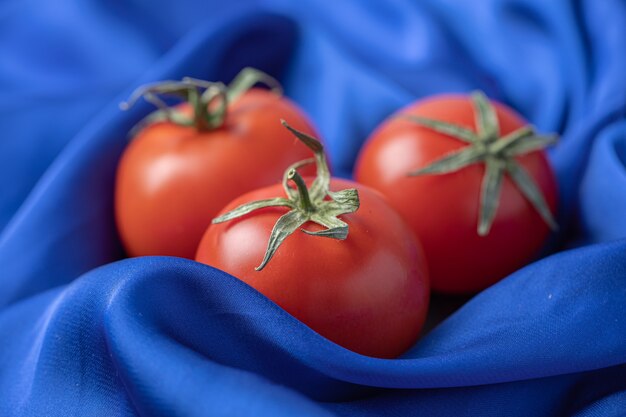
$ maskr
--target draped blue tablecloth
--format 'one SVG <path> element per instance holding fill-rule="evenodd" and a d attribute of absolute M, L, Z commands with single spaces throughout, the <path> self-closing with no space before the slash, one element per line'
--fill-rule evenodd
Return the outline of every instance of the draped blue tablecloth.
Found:
<path fill-rule="evenodd" d="M 131 415 L 186 416 L 411 416 L 554 416 L 616 416 L 626 414 L 626 7 L 624 0 L 342 1 L 311 0 L 235 1 L 10 0 L 0 3 L 0 415 L 65 416 Z M 153 257 L 124 260 L 113 220 L 112 199 L 116 164 L 127 142 L 126 132 L 150 109 L 146 103 L 121 113 L 117 104 L 141 83 L 187 76 L 228 81 L 247 64 L 267 71 L 281 79 L 288 95 L 298 102 L 320 128 L 338 175 L 349 176 L 359 147 L 380 121 L 401 106 L 428 94 L 480 90 L 518 110 L 542 131 L 558 131 L 563 139 L 549 154 L 559 177 L 561 228 L 543 257 L 471 299 L 395 361 L 364 357 L 330 343 L 236 278 L 204 265 L 177 258 Z"/>

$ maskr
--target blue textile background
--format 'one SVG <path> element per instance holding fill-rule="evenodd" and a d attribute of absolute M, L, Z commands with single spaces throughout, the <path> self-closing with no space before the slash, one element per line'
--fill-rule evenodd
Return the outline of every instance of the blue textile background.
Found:
<path fill-rule="evenodd" d="M 164 416 L 377 416 L 381 415 L 518 416 L 617 416 L 626 414 L 626 3 L 622 0 L 481 0 L 359 1 L 355 0 L 177 1 L 30 0 L 0 3 L 0 415 L 50 416 L 147 415 Z M 555 253 L 519 271 L 476 296 L 427 335 L 399 360 L 380 360 L 354 354 L 322 338 L 242 282 L 210 267 L 182 259 L 159 257 L 123 260 L 111 211 L 116 163 L 127 141 L 126 132 L 150 107 L 142 104 L 123 114 L 116 106 L 140 83 L 184 76 L 228 80 L 245 65 L 257 66 L 281 78 L 288 94 L 310 114 L 326 141 L 337 173 L 348 177 L 360 145 L 375 126 L 393 111 L 415 99 L 438 92 L 465 92 L 478 88 L 516 108 L 543 131 L 560 131 L 563 140 L 550 154 L 559 178 L 561 231 L 551 248 L 577 247 Z"/>

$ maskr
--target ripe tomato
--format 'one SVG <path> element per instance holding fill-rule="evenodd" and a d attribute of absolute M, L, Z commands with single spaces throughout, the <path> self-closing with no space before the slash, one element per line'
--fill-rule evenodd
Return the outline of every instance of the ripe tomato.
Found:
<path fill-rule="evenodd" d="M 294 140 L 279 123 L 280 117 L 289 117 L 298 128 L 310 133 L 315 131 L 304 114 L 293 102 L 268 90 L 250 89 L 228 103 L 222 123 L 203 129 L 167 120 L 147 124 L 134 138 L 123 155 L 118 168 L 115 195 L 115 213 L 120 236 L 129 256 L 166 255 L 193 258 L 198 244 L 212 217 L 232 199 L 246 192 L 275 182 L 285 165 L 301 159 L 310 154 L 306 147 Z M 176 107 L 173 114 L 179 118 L 194 115 L 193 105 L 185 103 Z M 180 87 L 185 94 L 197 87 L 176 82 L 173 87 Z M 215 102 L 203 104 L 211 111 L 204 116 L 216 116 Z M 165 88 L 161 92 L 171 92 Z"/>
<path fill-rule="evenodd" d="M 355 170 L 355 179 L 382 192 L 407 221 L 422 243 L 429 268 L 433 290 L 448 293 L 466 293 L 482 290 L 530 261 L 537 253 L 554 223 L 551 215 L 557 205 L 557 188 L 554 174 L 542 148 L 554 141 L 554 137 L 535 135 L 524 120 L 508 107 L 498 103 L 490 104 L 482 94 L 476 92 L 471 98 L 466 96 L 443 95 L 414 103 L 388 119 L 371 135 L 358 158 Z M 432 122 L 446 122 L 437 127 Z"/>
<path fill-rule="evenodd" d="M 323 336 L 349 349 L 365 355 L 390 358 L 399 355 L 414 343 L 425 320 L 429 296 L 429 285 L 420 247 L 402 219 L 385 201 L 379 193 L 365 186 L 345 180 L 331 179 L 330 189 L 343 191 L 325 196 L 314 192 L 315 184 L 309 187 L 314 208 L 311 221 L 300 223 L 305 217 L 287 227 L 282 245 L 269 260 L 266 250 L 280 233 L 272 231 L 288 224 L 278 220 L 287 218 L 286 213 L 299 214 L 303 192 L 293 190 L 294 208 L 270 206 L 252 212 L 240 211 L 239 217 L 220 216 L 229 223 L 214 224 L 208 228 L 198 248 L 196 260 L 223 270 L 246 282 Z M 328 212 L 323 206 L 336 204 L 343 192 L 355 192 L 344 188 L 357 188 L 361 208 L 344 210 L 341 217 L 315 223 Z M 285 194 L 284 186 L 276 185 L 250 192 L 234 200 L 222 212 L 229 213 L 235 208 L 257 200 L 276 201 L 275 197 Z M 326 237 L 313 236 L 296 230 L 301 227 Z M 262 270 L 254 269 L 263 259 Z M 332 215 L 339 212 L 331 206 Z"/>

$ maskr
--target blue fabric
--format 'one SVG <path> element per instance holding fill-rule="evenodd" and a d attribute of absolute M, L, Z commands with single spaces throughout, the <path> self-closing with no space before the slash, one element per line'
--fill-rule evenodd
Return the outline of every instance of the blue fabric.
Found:
<path fill-rule="evenodd" d="M 236 1 L 110 1 L 82 0 L 13 2 L 0 3 L 0 411 L 0 415 L 317 416 L 443 415 L 458 416 L 617 416 L 626 414 L 626 99 L 626 4 L 622 0 L 582 1 L 506 0 L 339 1 L 309 0 Z M 377 124 L 399 107 L 425 95 L 441 92 L 465 92 L 478 88 L 516 108 L 543 131 L 560 131 L 563 140 L 549 154 L 559 177 L 561 228 L 543 258 L 477 295 L 432 330 L 399 360 L 380 360 L 357 355 L 327 341 L 239 280 L 215 269 L 191 261 L 163 257 L 123 259 L 112 215 L 113 177 L 129 128 L 150 109 L 144 104 L 122 114 L 116 105 L 141 83 L 185 76 L 228 80 L 243 66 L 254 65 L 281 78 L 288 94 L 308 112 L 326 140 L 337 174 L 349 176 L 358 148 Z"/>

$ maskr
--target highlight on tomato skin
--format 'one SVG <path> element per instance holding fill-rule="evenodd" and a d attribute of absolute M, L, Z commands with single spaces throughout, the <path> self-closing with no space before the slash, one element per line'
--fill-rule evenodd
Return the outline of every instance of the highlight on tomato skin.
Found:
<path fill-rule="evenodd" d="M 500 103 L 489 101 L 481 92 L 470 95 L 440 95 L 415 102 L 386 119 L 368 138 L 357 159 L 354 175 L 357 181 L 380 191 L 407 222 L 422 244 L 429 269 L 433 291 L 454 294 L 472 293 L 483 290 L 531 261 L 538 253 L 551 230 L 557 227 L 553 214 L 556 210 L 558 198 L 556 177 L 543 148 L 556 142 L 556 135 L 540 135 L 512 109 Z"/>
<path fill-rule="evenodd" d="M 140 90 L 131 100 L 135 100 L 142 95 L 160 107 L 137 125 L 133 137 L 123 155 L 117 170 L 115 192 L 115 215 L 120 238 L 129 256 L 164 255 L 193 259 L 198 244 L 211 219 L 232 199 L 248 191 L 271 184 L 282 174 L 283 167 L 310 155 L 307 148 L 293 139 L 277 121 L 281 117 L 288 117 L 296 127 L 310 134 L 315 134 L 316 130 L 305 114 L 292 101 L 280 95 L 276 81 L 265 74 L 246 68 L 229 86 L 197 80 L 171 81 L 150 85 Z M 163 107 L 159 95 L 180 95 L 185 102 L 172 108 Z M 272 90 L 251 87 L 258 82 L 268 83 Z M 314 172 L 307 166 L 304 172 L 310 174 Z"/>
<path fill-rule="evenodd" d="M 318 178 L 326 178 L 326 184 L 314 178 L 299 179 L 291 166 L 284 174 L 284 183 L 259 189 L 240 196 L 227 205 L 205 233 L 197 250 L 196 260 L 227 272 L 252 286 L 295 317 L 326 338 L 352 351 L 373 357 L 392 358 L 402 354 L 416 342 L 426 317 L 429 299 L 429 280 L 420 245 L 406 224 L 377 191 L 351 181 L 329 178 L 319 167 L 322 160 L 318 156 Z M 282 239 L 278 246 L 272 245 L 277 235 Z"/>

